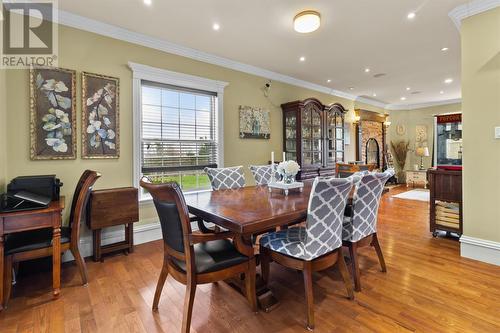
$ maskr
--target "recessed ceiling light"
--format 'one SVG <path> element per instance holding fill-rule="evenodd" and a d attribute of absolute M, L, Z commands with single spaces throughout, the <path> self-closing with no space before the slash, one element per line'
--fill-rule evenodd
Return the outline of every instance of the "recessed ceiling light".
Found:
<path fill-rule="evenodd" d="M 321 21 L 320 15 L 318 12 L 309 10 L 310 11 L 303 11 L 296 15 L 293 21 L 294 23 L 294 30 L 300 33 L 308 33 L 312 32 L 316 30 L 320 27 Z"/>
<path fill-rule="evenodd" d="M 448 47 L 444 47 L 440 50 L 444 52 L 445 52 L 449 50 L 449 48 Z"/>
<path fill-rule="evenodd" d="M 144 4 L 148 6 L 150 6 L 152 4 L 152 0 L 143 0 Z"/>
<path fill-rule="evenodd" d="M 330 83 L 331 81 L 331 79 L 329 79 L 328 78 L 327 83 Z"/>
<path fill-rule="evenodd" d="M 400 99 L 401 101 L 405 101 L 406 99 L 406 97 L 401 97 Z"/>
<path fill-rule="evenodd" d="M 444 83 L 449 84 L 453 82 L 453 79 L 452 78 L 448 78 L 444 80 Z"/>
<path fill-rule="evenodd" d="M 303 56 L 302 56 L 298 59 L 302 62 L 303 62 L 307 59 Z"/>
<path fill-rule="evenodd" d="M 411 20 L 415 18 L 416 16 L 415 12 L 410 12 L 409 14 L 408 12 L 407 18 Z"/>
<path fill-rule="evenodd" d="M 365 68 L 364 71 L 365 73 L 369 73 L 370 72 L 370 68 Z"/>
<path fill-rule="evenodd" d="M 409 91 L 411 90 L 411 87 L 406 87 L 406 90 Z"/>
<path fill-rule="evenodd" d="M 375 93 L 374 92 L 372 96 L 375 97 L 378 95 Z"/>
<path fill-rule="evenodd" d="M 440 91 L 440 94 L 444 94 L 444 91 Z"/>
<path fill-rule="evenodd" d="M 220 25 L 217 23 L 213 23 L 212 28 L 214 29 L 212 30 L 218 31 L 220 29 Z"/>
<path fill-rule="evenodd" d="M 349 87 L 349 90 L 354 90 L 354 87 Z"/>

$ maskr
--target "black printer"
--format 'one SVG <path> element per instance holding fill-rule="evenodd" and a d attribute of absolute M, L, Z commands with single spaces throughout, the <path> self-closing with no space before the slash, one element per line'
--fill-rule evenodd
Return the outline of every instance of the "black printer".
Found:
<path fill-rule="evenodd" d="M 14 178 L 7 186 L 7 193 L 3 194 L 0 203 L 0 211 L 6 212 L 39 209 L 48 207 L 49 203 L 60 198 L 60 189 L 63 185 L 55 175 L 38 175 L 34 176 L 22 176 Z"/>

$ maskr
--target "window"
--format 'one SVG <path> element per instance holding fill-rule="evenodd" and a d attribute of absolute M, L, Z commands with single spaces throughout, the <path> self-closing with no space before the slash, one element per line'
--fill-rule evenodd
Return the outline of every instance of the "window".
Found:
<path fill-rule="evenodd" d="M 135 162 L 134 167 L 136 175 L 135 180 L 137 187 L 141 176 L 147 176 L 154 182 L 162 183 L 175 180 L 181 187 L 184 192 L 207 190 L 211 188 L 209 180 L 203 169 L 207 167 L 222 166 L 222 136 L 221 125 L 222 90 L 226 83 L 206 79 L 178 73 L 171 72 L 137 64 L 128 64 L 134 70 L 134 120 L 135 124 L 134 147 Z M 150 198 L 148 194 L 141 190 L 141 200 Z"/>

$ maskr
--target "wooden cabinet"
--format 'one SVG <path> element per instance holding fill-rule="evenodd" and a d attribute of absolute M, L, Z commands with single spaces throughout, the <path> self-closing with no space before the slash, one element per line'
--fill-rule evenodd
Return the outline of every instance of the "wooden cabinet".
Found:
<path fill-rule="evenodd" d="M 283 117 L 284 141 L 283 145 L 287 160 L 296 160 L 301 167 L 301 171 L 298 176 L 299 179 L 306 179 L 313 178 L 319 175 L 324 176 L 333 176 L 335 173 L 335 166 L 336 162 L 344 160 L 344 116 L 346 109 L 340 104 L 336 103 L 329 106 L 325 106 L 318 100 L 314 98 L 310 98 L 305 100 L 286 103 L 281 105 L 283 112 Z"/>
<path fill-rule="evenodd" d="M 463 230 L 462 193 L 462 170 L 457 170 L 428 169 L 428 174 L 430 193 L 430 230 L 435 237 L 438 229 L 449 232 L 453 232 L 461 235 Z"/>

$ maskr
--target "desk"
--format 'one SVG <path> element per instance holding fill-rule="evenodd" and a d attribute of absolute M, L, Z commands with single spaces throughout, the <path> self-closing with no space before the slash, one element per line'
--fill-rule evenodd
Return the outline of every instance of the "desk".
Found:
<path fill-rule="evenodd" d="M 4 238 L 6 234 L 46 228 L 53 228 L 52 249 L 53 257 L 53 293 L 54 297 L 58 297 L 60 292 L 61 250 L 61 243 L 60 243 L 62 219 L 61 214 L 64 207 L 65 198 L 61 196 L 59 201 L 55 201 L 51 202 L 48 208 L 36 210 L 14 212 L 0 213 L 0 304 L 0 310 L 3 309 L 4 293 Z"/>

